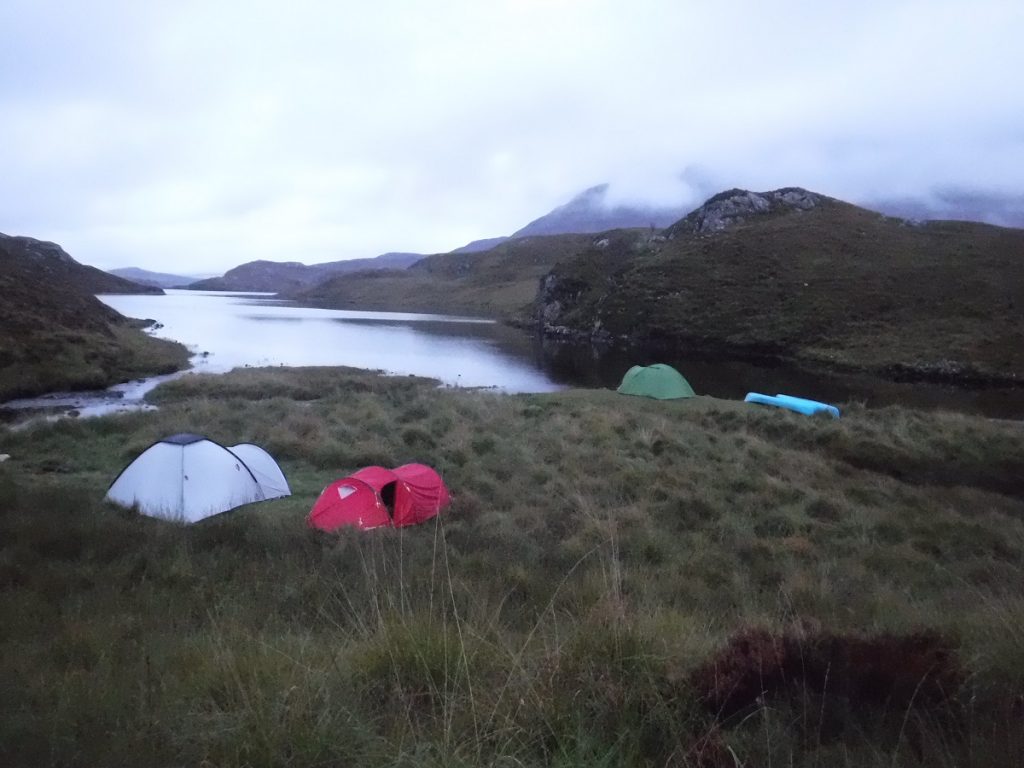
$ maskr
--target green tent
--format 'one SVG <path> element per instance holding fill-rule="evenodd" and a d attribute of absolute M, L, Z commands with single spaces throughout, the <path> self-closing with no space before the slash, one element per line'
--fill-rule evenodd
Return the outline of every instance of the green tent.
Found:
<path fill-rule="evenodd" d="M 650 397 L 657 399 L 674 399 L 694 397 L 695 392 L 683 376 L 674 368 L 666 364 L 656 364 L 649 366 L 634 366 L 627 371 L 617 391 L 622 394 Z"/>

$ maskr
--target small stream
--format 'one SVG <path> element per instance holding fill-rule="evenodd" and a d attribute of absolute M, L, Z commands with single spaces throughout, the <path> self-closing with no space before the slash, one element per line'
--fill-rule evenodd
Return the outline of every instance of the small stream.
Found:
<path fill-rule="evenodd" d="M 76 392 L 58 392 L 36 397 L 12 400 L 0 405 L 0 422 L 11 422 L 14 429 L 21 428 L 38 418 L 49 420 L 71 417 L 93 417 L 132 411 L 155 410 L 155 406 L 146 403 L 144 399 L 146 394 L 161 384 L 194 372 L 194 368 L 173 373 L 117 384 L 107 389 Z"/>

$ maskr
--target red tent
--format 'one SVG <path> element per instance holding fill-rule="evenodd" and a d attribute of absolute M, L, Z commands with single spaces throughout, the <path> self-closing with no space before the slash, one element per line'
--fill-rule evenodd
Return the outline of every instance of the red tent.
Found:
<path fill-rule="evenodd" d="M 322 493 L 314 505 L 307 519 L 308 525 L 322 530 L 331 531 L 343 526 L 353 526 L 365 530 L 383 526 L 400 527 L 421 523 L 433 517 L 450 502 L 449 494 L 440 476 L 430 467 L 420 464 L 407 464 L 392 470 L 377 466 L 367 467 L 329 485 Z"/>

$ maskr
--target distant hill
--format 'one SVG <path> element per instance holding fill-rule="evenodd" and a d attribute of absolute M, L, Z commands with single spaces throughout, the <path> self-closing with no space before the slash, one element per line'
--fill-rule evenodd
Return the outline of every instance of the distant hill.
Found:
<path fill-rule="evenodd" d="M 0 247 L 6 257 L 15 258 L 27 268 L 32 270 L 39 280 L 57 285 L 72 283 L 90 294 L 109 293 L 132 294 L 163 294 L 160 288 L 142 285 L 77 262 L 73 259 L 57 244 L 28 237 L 4 235 L 0 232 Z"/>
<path fill-rule="evenodd" d="M 139 323 L 128 320 L 95 298 L 94 293 L 163 293 L 159 289 L 145 288 L 76 262 L 56 244 L 25 237 L 12 237 L 0 234 L 0 367 L 0 400 L 61 389 L 99 387 L 138 376 L 172 371 L 187 365 L 188 352 L 182 345 L 152 338 L 138 330 Z"/>
<path fill-rule="evenodd" d="M 607 202 L 608 184 L 602 184 L 590 188 L 577 195 L 566 204 L 558 207 L 513 233 L 512 238 L 532 236 L 571 233 L 598 233 L 616 229 L 644 227 L 662 228 L 674 222 L 686 212 L 684 206 L 673 206 L 663 207 L 625 204 L 611 205 Z"/>
<path fill-rule="evenodd" d="M 539 280 L 560 260 L 572 257 L 592 241 L 593 235 L 559 235 L 544 237 L 528 237 L 509 240 L 483 252 L 456 252 L 427 256 L 405 270 L 395 271 L 362 272 L 334 277 L 310 288 L 290 294 L 292 298 L 329 307 L 387 310 L 430 311 L 509 318 L 527 319 Z"/>
<path fill-rule="evenodd" d="M 567 203 L 532 221 L 509 236 L 503 236 L 473 241 L 450 253 L 472 253 L 487 250 L 510 239 L 543 235 L 599 233 L 615 229 L 650 227 L 661 229 L 679 219 L 686 211 L 683 206 L 667 206 L 611 204 L 607 201 L 610 185 L 606 183 L 589 188 L 578 194 Z"/>
<path fill-rule="evenodd" d="M 592 339 L 621 339 L 678 350 L 809 360 L 871 370 L 898 377 L 1024 380 L 1024 231 L 966 222 L 914 222 L 893 218 L 801 189 L 791 188 L 762 193 L 734 190 L 717 195 L 657 236 L 640 241 L 618 238 L 594 240 L 574 258 L 558 264 L 544 279 L 536 306 L 536 322 L 546 333 Z"/>
<path fill-rule="evenodd" d="M 197 281 L 186 286 L 190 290 L 245 291 L 291 293 L 313 285 L 334 275 L 377 269 L 402 269 L 422 258 L 422 254 L 391 252 L 372 258 L 365 258 L 308 265 L 298 262 L 277 262 L 261 260 L 243 264 L 230 270 L 221 277 Z"/>
<path fill-rule="evenodd" d="M 488 250 L 508 240 L 506 235 L 497 237 L 475 240 L 459 248 L 453 250 L 450 252 L 454 254 L 463 253 L 474 253 Z"/>
<path fill-rule="evenodd" d="M 135 267 L 108 270 L 108 273 L 139 284 L 161 288 L 176 288 L 185 286 L 196 281 L 195 277 L 184 276 L 151 271 Z"/>

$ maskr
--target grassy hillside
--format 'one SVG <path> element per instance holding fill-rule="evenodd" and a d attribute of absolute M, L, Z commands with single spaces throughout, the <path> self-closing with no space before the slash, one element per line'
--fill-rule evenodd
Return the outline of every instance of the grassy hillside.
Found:
<path fill-rule="evenodd" d="M 788 357 L 870 369 L 893 375 L 945 377 L 958 381 L 971 376 L 1016 379 L 1024 378 L 1024 231 L 963 222 L 931 222 L 913 225 L 828 198 L 814 196 L 819 202 L 807 210 L 775 204 L 766 211 L 724 220 L 693 215 L 639 246 L 635 241 L 614 241 L 602 248 L 593 245 L 552 271 L 539 298 L 538 316 L 549 332 L 618 337 L 680 349 Z"/>
<path fill-rule="evenodd" d="M 0 376 L 0 401 L 17 396 L 39 394 L 54 390 L 95 388 L 144 375 L 170 372 L 187 366 L 188 352 L 182 345 L 153 338 L 138 330 L 138 323 L 128 320 L 96 299 L 92 292 L 155 291 L 79 264 L 55 245 L 24 238 L 0 237 Z"/>
<path fill-rule="evenodd" d="M 28 237 L 10 236 L 0 233 L 0 260 L 16 262 L 31 271 L 33 279 L 55 286 L 58 290 L 67 285 L 75 285 L 79 290 L 92 294 L 108 293 L 115 294 L 164 294 L 161 288 L 134 282 L 96 268 L 78 263 L 57 244 Z"/>
<path fill-rule="evenodd" d="M 530 237 L 506 241 L 485 252 L 457 252 L 428 256 L 402 271 L 365 272 L 333 278 L 303 292 L 291 294 L 294 298 L 336 308 L 437 312 L 443 312 L 506 318 L 513 317 L 526 318 L 536 294 L 539 279 L 559 261 L 573 256 L 593 240 L 591 235 L 558 235 L 543 237 Z"/>
<path fill-rule="evenodd" d="M 334 369 L 267 370 L 189 377 L 155 391 L 161 410 L 0 433 L 0 527 L 0 760 L 4 765 L 431 766 L 1009 766 L 1024 762 L 1024 432 L 1019 426 L 947 414 L 848 407 L 838 423 L 707 398 L 661 403 L 594 390 L 523 396 L 435 388 L 428 382 Z M 179 431 L 201 431 L 223 443 L 258 442 L 279 458 L 295 495 L 181 528 L 106 506 L 100 499 L 116 472 L 156 438 Z M 327 482 L 366 463 L 429 462 L 443 473 L 455 501 L 441 519 L 417 528 L 325 535 L 305 529 L 303 517 Z"/>

